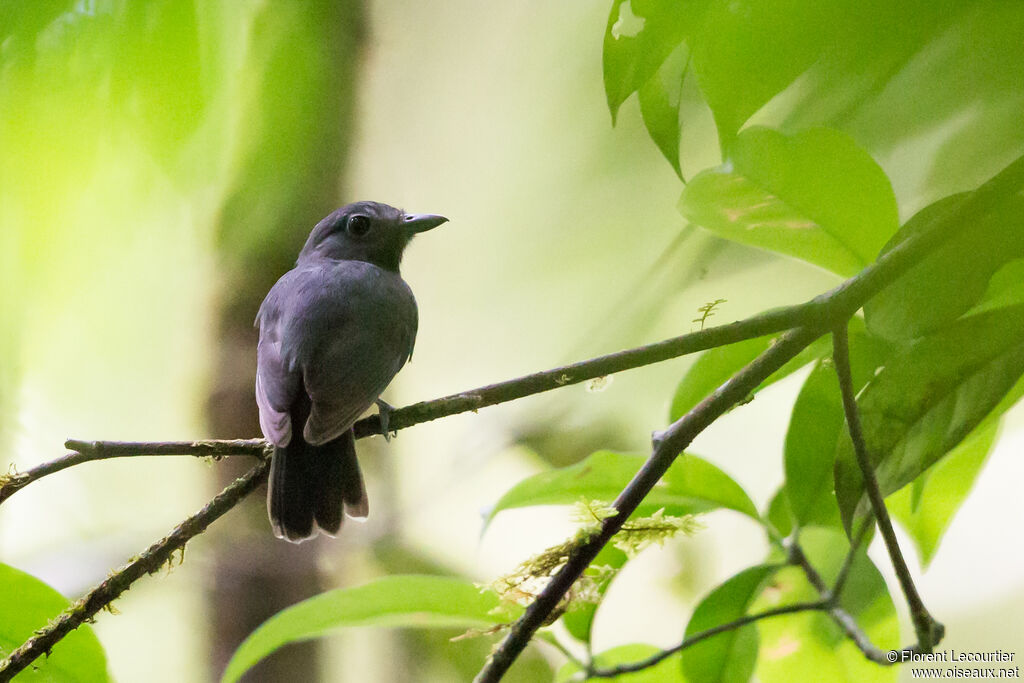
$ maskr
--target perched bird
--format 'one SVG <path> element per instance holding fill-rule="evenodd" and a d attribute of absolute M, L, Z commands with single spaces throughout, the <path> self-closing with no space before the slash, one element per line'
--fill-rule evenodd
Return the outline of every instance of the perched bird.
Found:
<path fill-rule="evenodd" d="M 442 216 L 409 214 L 379 202 L 355 202 L 337 210 L 315 225 L 293 268 L 276 282 L 261 305 L 256 320 L 259 330 L 256 394 L 262 431 L 274 447 L 268 490 L 268 513 L 276 536 L 297 543 L 323 532 L 333 536 L 340 530 L 345 513 L 354 518 L 366 518 L 368 511 L 367 497 L 355 452 L 353 423 L 376 401 L 386 420 L 388 407 L 378 398 L 412 354 L 419 318 L 413 293 L 398 272 L 403 251 L 414 236 L 448 221 Z"/>

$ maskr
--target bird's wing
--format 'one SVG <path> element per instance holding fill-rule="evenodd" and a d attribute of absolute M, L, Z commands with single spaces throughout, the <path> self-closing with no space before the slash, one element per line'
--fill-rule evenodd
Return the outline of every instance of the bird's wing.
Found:
<path fill-rule="evenodd" d="M 408 345 L 398 344 L 388 339 L 367 339 L 362 333 L 336 338 L 325 355 L 325 364 L 318 369 L 305 368 L 306 387 L 312 399 L 312 409 L 304 430 L 304 439 L 311 444 L 320 444 L 332 440 L 348 429 L 374 403 L 406 361 Z M 348 359 L 362 359 L 354 362 Z"/>
<path fill-rule="evenodd" d="M 302 360 L 304 385 L 312 401 L 312 409 L 304 430 L 304 437 L 310 444 L 320 444 L 335 438 L 349 428 L 377 399 L 409 358 L 416 332 L 417 320 L 416 303 L 407 285 L 396 276 L 386 275 L 382 277 L 362 278 L 357 286 L 350 286 L 333 319 L 330 332 L 313 352 Z"/>
<path fill-rule="evenodd" d="M 259 410 L 260 424 L 265 437 L 276 446 L 284 447 L 291 441 L 292 427 L 289 412 L 300 388 L 300 375 L 298 369 L 291 369 L 282 354 L 281 319 L 277 305 L 279 294 L 276 284 L 261 306 L 257 319 L 260 330 L 257 357 L 256 397 Z"/>

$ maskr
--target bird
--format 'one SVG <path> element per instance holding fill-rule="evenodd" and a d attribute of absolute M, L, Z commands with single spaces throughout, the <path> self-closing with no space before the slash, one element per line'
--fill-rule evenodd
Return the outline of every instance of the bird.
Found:
<path fill-rule="evenodd" d="M 293 267 L 275 283 L 260 306 L 255 323 L 259 330 L 255 391 L 262 433 L 273 447 L 268 488 L 268 514 L 275 536 L 297 544 L 321 533 L 336 537 L 346 516 L 364 521 L 369 511 L 364 482 L 356 456 L 353 423 L 376 402 L 382 415 L 382 432 L 387 436 L 390 407 L 378 398 L 412 355 L 418 324 L 418 309 L 413 293 L 398 271 L 405 249 L 414 236 L 445 223 L 449 219 L 435 214 L 411 214 L 383 203 L 359 201 L 335 210 L 313 228 Z"/>

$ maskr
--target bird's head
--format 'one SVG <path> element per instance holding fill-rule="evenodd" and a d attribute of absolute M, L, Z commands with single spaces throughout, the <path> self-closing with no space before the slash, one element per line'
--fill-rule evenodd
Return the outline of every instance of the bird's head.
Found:
<path fill-rule="evenodd" d="M 444 216 L 425 214 L 408 214 L 401 210 L 382 203 L 364 201 L 349 204 L 335 211 L 318 223 L 311 233 L 299 256 L 299 261 L 321 258 L 364 261 L 393 272 L 398 272 L 403 251 L 415 234 L 437 227 L 448 220 Z"/>

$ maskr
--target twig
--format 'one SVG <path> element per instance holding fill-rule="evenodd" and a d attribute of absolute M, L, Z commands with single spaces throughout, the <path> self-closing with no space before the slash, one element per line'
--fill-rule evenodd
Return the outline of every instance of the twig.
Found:
<path fill-rule="evenodd" d="M 183 548 L 188 541 L 205 530 L 210 524 L 231 509 L 265 480 L 269 466 L 269 460 L 264 460 L 226 488 L 199 511 L 175 527 L 168 536 L 154 544 L 123 567 L 115 572 L 49 624 L 36 631 L 35 635 L 0 662 L 0 683 L 6 683 L 40 656 L 49 652 L 53 646 L 74 629 L 91 619 L 144 575 L 156 572 L 169 561 L 174 553 Z"/>
<path fill-rule="evenodd" d="M 933 645 L 941 639 L 942 625 L 934 620 L 928 612 L 917 589 L 898 543 L 863 436 L 850 368 L 847 328 L 845 324 L 833 330 L 834 363 L 839 380 L 846 420 L 855 455 L 863 477 L 863 483 L 880 532 L 882 536 L 902 590 L 909 606 L 919 645 L 926 652 L 930 652 Z"/>
<path fill-rule="evenodd" d="M 613 678 L 622 674 L 635 672 L 652 667 L 674 654 L 721 633 L 737 629 L 760 620 L 788 614 L 810 611 L 819 611 L 827 609 L 828 605 L 825 600 L 812 602 L 796 603 L 775 608 L 751 615 L 747 615 L 730 622 L 716 626 L 687 637 L 678 644 L 672 647 L 661 651 L 645 659 L 608 668 L 593 668 L 586 672 L 588 678 Z"/>
<path fill-rule="evenodd" d="M 798 542 L 793 542 L 787 547 L 790 563 L 801 568 L 810 583 L 819 593 L 828 605 L 826 611 L 833 620 L 850 640 L 855 644 L 868 659 L 874 662 L 887 665 L 892 663 L 886 657 L 887 653 L 875 646 L 865 632 L 861 630 L 853 616 L 842 607 L 839 601 L 839 592 L 836 588 L 830 589 L 806 556 Z M 852 563 L 850 556 L 856 552 L 852 546 L 847 559 Z"/>
<path fill-rule="evenodd" d="M 265 440 L 259 439 L 182 441 L 178 442 L 137 442 L 83 441 L 71 439 L 65 442 L 65 447 L 73 451 L 55 459 L 44 463 L 23 472 L 0 476 L 0 504 L 21 488 L 43 477 L 82 463 L 112 458 L 148 455 L 174 455 L 217 458 L 225 456 L 247 455 L 260 457 L 265 454 L 267 444 Z"/>
<path fill-rule="evenodd" d="M 572 551 L 566 563 L 545 587 L 515 624 L 476 678 L 477 683 L 486 683 L 500 680 L 533 635 L 601 549 L 619 529 L 687 445 L 704 429 L 820 335 L 817 329 L 800 328 L 784 334 L 779 341 L 734 376 L 689 412 L 660 434 L 651 456 L 613 504 L 617 514 L 604 520 L 599 531 Z"/>

